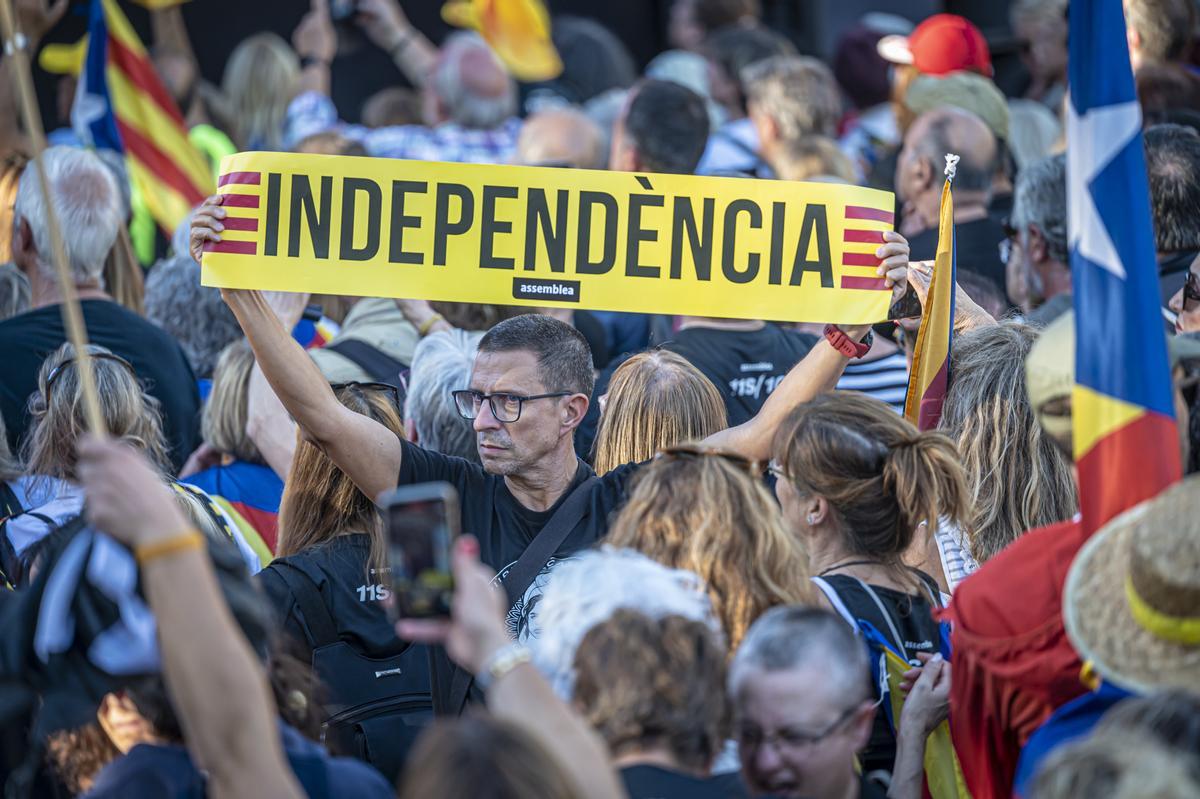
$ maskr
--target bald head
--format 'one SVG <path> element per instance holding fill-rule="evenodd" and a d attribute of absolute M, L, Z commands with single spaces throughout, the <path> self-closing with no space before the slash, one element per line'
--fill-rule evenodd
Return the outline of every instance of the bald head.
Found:
<path fill-rule="evenodd" d="M 918 117 L 905 136 L 904 146 L 912 155 L 930 159 L 938 175 L 942 172 L 945 154 L 952 153 L 960 156 L 953 187 L 960 191 L 986 191 L 990 189 L 998 164 L 999 150 L 997 140 L 984 121 L 974 114 L 961 108 L 945 106 L 930 111 Z"/>
<path fill-rule="evenodd" d="M 532 166 L 542 165 L 592 169 L 604 167 L 604 156 L 601 130 L 586 115 L 576 109 L 556 109 L 537 113 L 527 118 L 522 127 L 516 148 L 515 163 Z"/>
<path fill-rule="evenodd" d="M 428 87 L 436 97 L 440 119 L 426 119 L 431 123 L 446 120 L 471 128 L 488 129 L 497 127 L 516 113 L 516 87 L 503 65 L 480 36 L 470 32 L 458 32 L 447 38 L 440 51 Z"/>

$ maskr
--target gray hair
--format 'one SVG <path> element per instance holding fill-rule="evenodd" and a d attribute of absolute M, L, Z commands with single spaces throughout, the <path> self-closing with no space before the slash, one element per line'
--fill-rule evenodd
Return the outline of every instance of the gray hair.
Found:
<path fill-rule="evenodd" d="M 705 623 L 719 640 L 724 640 L 718 620 L 712 609 L 703 581 L 694 573 L 665 566 L 634 550 L 604 547 L 558 563 L 551 571 L 540 601 L 530 619 L 528 645 L 532 651 L 534 661 L 560 697 L 567 701 L 573 696 L 575 655 L 581 641 L 592 628 L 610 618 L 620 608 L 635 610 L 653 620 L 673 615 Z"/>
<path fill-rule="evenodd" d="M 1024 168 L 1019 172 L 1015 186 L 1011 220 L 1013 227 L 1023 231 L 1031 225 L 1037 225 L 1045 240 L 1050 257 L 1066 265 L 1069 256 L 1067 228 L 1066 167 L 1066 155 L 1058 154 L 1038 161 Z"/>
<path fill-rule="evenodd" d="M 871 674 L 867 645 L 844 620 L 830 612 L 816 608 L 794 605 L 775 607 L 763 614 L 750 628 L 732 659 L 729 674 L 729 691 L 731 699 L 737 701 L 740 688 L 750 670 L 771 673 L 796 670 L 813 663 L 819 663 L 831 679 L 839 683 L 837 689 L 840 694 L 861 701 L 871 696 Z"/>
<path fill-rule="evenodd" d="M 782 140 L 789 141 L 813 134 L 835 137 L 837 124 L 841 114 L 841 104 L 836 82 L 830 69 L 822 62 L 812 57 L 783 55 L 756 62 L 745 68 L 741 77 L 747 93 L 747 103 L 775 122 Z"/>
<path fill-rule="evenodd" d="M 454 407 L 450 392 L 467 386 L 482 333 L 455 329 L 431 334 L 417 344 L 413 355 L 406 399 L 405 417 L 413 422 L 418 442 L 422 447 L 448 455 L 458 456 L 477 463 L 479 459 L 472 422 L 461 417 Z"/>
<path fill-rule="evenodd" d="M 145 312 L 148 319 L 170 334 L 180 343 L 195 374 L 200 377 L 210 377 L 221 351 L 243 334 L 232 313 L 221 298 L 219 289 L 200 285 L 200 266 L 185 252 L 157 262 L 150 270 L 145 283 Z"/>
<path fill-rule="evenodd" d="M 516 87 L 503 66 L 480 36 L 472 32 L 462 31 L 449 35 L 442 46 L 442 55 L 431 77 L 431 87 L 444 105 L 450 120 L 465 127 L 484 130 L 498 127 L 516 113 L 517 99 Z M 494 62 L 494 67 L 507 83 L 501 92 L 489 94 L 485 89 L 486 76 L 478 75 L 478 86 L 472 87 L 463 63 L 464 59 L 474 51 L 476 55 L 481 52 Z"/>
<path fill-rule="evenodd" d="M 56 146 L 47 149 L 38 157 L 44 166 L 70 268 L 76 282 L 83 283 L 102 279 L 105 261 L 123 223 L 120 192 L 110 170 L 94 153 L 76 147 Z M 52 247 L 46 207 L 37 176 L 35 163 L 31 162 L 20 176 L 14 208 L 14 219 L 29 223 L 40 267 L 47 276 L 54 276 Z"/>
<path fill-rule="evenodd" d="M 27 277 L 12 263 L 0 264 L 0 320 L 8 319 L 29 310 L 31 305 L 31 287 Z"/>

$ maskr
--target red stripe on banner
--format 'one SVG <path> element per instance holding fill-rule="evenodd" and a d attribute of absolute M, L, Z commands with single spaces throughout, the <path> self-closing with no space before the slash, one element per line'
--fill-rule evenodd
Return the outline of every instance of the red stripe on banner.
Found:
<path fill-rule="evenodd" d="M 875 278 L 851 276 L 843 276 L 841 279 L 841 288 L 846 289 L 857 289 L 890 291 L 891 289 L 883 278 Z"/>
<path fill-rule="evenodd" d="M 150 172 L 165 184 L 177 191 L 186 201 L 194 205 L 200 203 L 205 197 L 202 191 L 195 186 L 190 179 L 167 154 L 163 152 L 152 142 L 143 137 L 134 127 L 124 122 L 121 116 L 114 114 L 119 134 L 127 153 L 142 162 Z"/>
<path fill-rule="evenodd" d="M 877 231 L 850 229 L 844 230 L 844 242 L 851 243 L 872 243 L 883 244 L 883 231 Z"/>
<path fill-rule="evenodd" d="M 1168 486 L 1163 484 L 1162 469 L 1138 468 L 1141 463 L 1174 456 L 1166 453 L 1179 452 L 1179 434 L 1175 420 L 1161 414 L 1149 412 L 1102 438 L 1077 462 L 1080 509 L 1084 519 L 1094 519 L 1097 529 L 1120 513 L 1157 495 Z"/>
<path fill-rule="evenodd" d="M 842 262 L 844 266 L 878 266 L 880 262 L 879 258 L 872 253 L 844 253 Z"/>
<path fill-rule="evenodd" d="M 257 231 L 259 227 L 259 221 L 255 218 L 227 216 L 225 219 L 221 220 L 226 230 L 237 231 Z"/>
<path fill-rule="evenodd" d="M 924 431 L 936 428 L 941 414 L 947 388 L 948 378 L 948 358 L 941 364 L 920 400 L 918 415 L 918 429 Z"/>
<path fill-rule="evenodd" d="M 260 203 L 260 198 L 255 195 L 233 194 L 221 194 L 221 205 L 228 207 L 258 208 Z"/>
<path fill-rule="evenodd" d="M 859 219 L 885 222 L 890 224 L 894 222 L 894 214 L 891 212 L 875 208 L 855 206 L 846 206 L 845 219 Z"/>
<path fill-rule="evenodd" d="M 256 242 L 234 241 L 210 242 L 205 242 L 204 249 L 205 252 L 211 252 L 237 254 L 252 255 L 256 254 Z"/>
<path fill-rule="evenodd" d="M 186 133 L 187 128 L 180 111 L 161 83 L 153 66 L 147 59 L 130 50 L 116 37 L 110 34 L 108 38 L 108 62 L 114 64 L 124 72 L 133 86 L 146 94 Z"/>
<path fill-rule="evenodd" d="M 259 185 L 261 180 L 261 172 L 243 172 L 232 172 L 221 175 L 218 181 L 218 187 L 231 184 Z"/>

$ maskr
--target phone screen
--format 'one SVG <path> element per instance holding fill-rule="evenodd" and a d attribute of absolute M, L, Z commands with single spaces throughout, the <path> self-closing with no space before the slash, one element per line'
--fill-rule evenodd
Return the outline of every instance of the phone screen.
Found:
<path fill-rule="evenodd" d="M 391 600 L 385 604 L 395 618 L 449 617 L 453 582 L 450 563 L 453 540 L 457 535 L 459 524 L 457 495 L 453 487 L 443 483 L 428 483 L 401 488 L 392 493 L 385 504 L 390 571 L 392 583 Z"/>

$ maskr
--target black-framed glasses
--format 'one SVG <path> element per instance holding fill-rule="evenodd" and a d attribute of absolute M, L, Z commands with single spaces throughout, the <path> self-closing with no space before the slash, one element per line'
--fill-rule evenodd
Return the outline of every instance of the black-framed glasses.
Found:
<path fill-rule="evenodd" d="M 716 457 L 728 463 L 751 476 L 760 476 L 764 470 L 763 463 L 730 451 L 713 448 L 707 448 L 689 444 L 682 444 L 664 448 L 655 455 L 655 460 L 666 459 L 689 459 L 709 457 Z"/>
<path fill-rule="evenodd" d="M 1193 311 L 1197 305 L 1200 305 L 1200 273 L 1189 270 L 1184 284 L 1183 297 L 1183 311 Z"/>
<path fill-rule="evenodd" d="M 477 418 L 485 400 L 489 405 L 493 415 L 500 423 L 512 423 L 518 421 L 521 415 L 524 403 L 541 399 L 571 396 L 573 392 L 556 392 L 533 395 L 520 395 L 508 393 L 485 394 L 469 389 L 452 391 L 452 395 L 458 412 L 464 419 L 473 420 Z"/>
<path fill-rule="evenodd" d="M 1019 232 L 1012 224 L 1010 218 L 1006 217 L 1000 222 L 1004 233 L 1004 237 L 998 244 L 1000 261 L 1004 264 L 1007 264 L 1011 256 L 1014 245 L 1018 240 Z"/>
<path fill-rule="evenodd" d="M 331 383 L 330 387 L 333 391 L 338 392 L 347 389 L 362 391 L 375 391 L 389 394 L 397 410 L 402 410 L 403 406 L 400 389 L 396 385 L 380 382 L 372 382 L 348 381 L 347 382 Z"/>
<path fill-rule="evenodd" d="M 114 353 L 106 352 L 89 352 L 89 357 L 95 360 L 109 360 L 120 364 L 125 367 L 136 380 L 138 376 L 135 368 L 129 361 Z M 47 397 L 50 389 L 67 367 L 77 363 L 77 357 L 69 357 L 54 367 L 47 376 L 46 383 L 46 391 Z"/>

